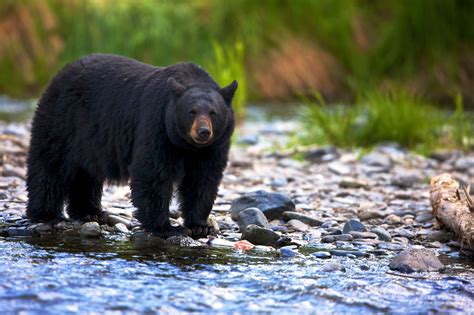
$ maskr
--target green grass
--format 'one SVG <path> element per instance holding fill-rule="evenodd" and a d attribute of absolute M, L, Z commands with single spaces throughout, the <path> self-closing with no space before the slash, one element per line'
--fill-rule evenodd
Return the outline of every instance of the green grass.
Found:
<path fill-rule="evenodd" d="M 462 106 L 462 100 L 458 98 L 456 111 L 450 115 L 418 98 L 411 95 L 404 91 L 397 91 L 393 92 L 372 92 L 364 94 L 355 106 L 349 106 L 327 105 L 319 94 L 315 94 L 315 101 L 305 100 L 306 106 L 306 112 L 302 118 L 305 126 L 305 132 L 300 135 L 299 140 L 301 144 L 330 144 L 343 147 L 360 147 L 367 148 L 385 142 L 396 142 L 407 148 L 426 153 L 438 148 L 453 148 L 468 149 L 472 144 L 473 120 L 464 113 Z"/>

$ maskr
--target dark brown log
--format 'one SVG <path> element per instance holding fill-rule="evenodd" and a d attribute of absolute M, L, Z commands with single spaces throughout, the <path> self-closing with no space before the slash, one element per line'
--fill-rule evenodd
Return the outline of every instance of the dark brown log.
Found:
<path fill-rule="evenodd" d="M 460 241 L 463 245 L 467 245 L 469 249 L 474 250 L 474 214 L 471 210 L 471 205 L 472 199 L 468 194 L 468 190 L 460 188 L 459 183 L 449 174 L 442 174 L 432 178 L 430 186 L 430 200 L 434 215 L 443 226 L 453 231 L 458 236 Z"/>

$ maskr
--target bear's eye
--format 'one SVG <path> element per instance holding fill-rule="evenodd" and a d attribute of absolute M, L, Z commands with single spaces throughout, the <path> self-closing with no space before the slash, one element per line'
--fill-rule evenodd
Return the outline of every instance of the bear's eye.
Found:
<path fill-rule="evenodd" d="M 209 114 L 213 116 L 217 115 L 217 112 L 215 110 L 211 110 Z"/>
<path fill-rule="evenodd" d="M 196 115 L 196 110 L 192 109 L 194 110 L 190 110 L 189 113 L 189 114 L 194 115 Z"/>

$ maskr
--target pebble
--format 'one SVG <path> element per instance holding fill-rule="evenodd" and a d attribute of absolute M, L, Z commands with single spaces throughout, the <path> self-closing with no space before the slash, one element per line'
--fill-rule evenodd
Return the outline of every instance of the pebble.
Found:
<path fill-rule="evenodd" d="M 349 177 L 345 177 L 339 182 L 339 186 L 342 188 L 354 188 L 352 189 L 362 188 L 368 190 L 370 189 L 370 186 L 368 182 L 364 180 L 360 179 L 353 178 Z"/>
<path fill-rule="evenodd" d="M 383 214 L 376 210 L 364 210 L 360 212 L 359 212 L 357 216 L 362 221 L 366 221 L 374 219 L 383 218 L 384 216 Z"/>
<path fill-rule="evenodd" d="M 307 215 L 296 212 L 285 211 L 282 215 L 282 218 L 287 221 L 294 219 L 298 220 L 310 226 L 321 226 L 322 222 L 322 221 Z"/>
<path fill-rule="evenodd" d="M 366 228 L 360 221 L 352 219 L 350 220 L 348 220 L 344 225 L 343 230 L 343 234 L 347 234 L 352 231 L 357 231 L 364 232 L 368 230 Z"/>
<path fill-rule="evenodd" d="M 453 233 L 444 231 L 430 231 L 425 237 L 425 239 L 431 242 L 439 242 L 443 243 L 448 242 L 456 237 L 455 236 Z"/>
<path fill-rule="evenodd" d="M 263 227 L 267 227 L 269 225 L 268 222 L 267 218 L 265 216 L 262 211 L 261 211 L 257 208 L 253 207 L 242 210 L 238 214 L 238 218 L 237 222 L 241 231 L 244 231 L 246 227 L 253 224 L 259 226 Z"/>
<path fill-rule="evenodd" d="M 305 232 L 309 229 L 308 225 L 296 219 L 293 219 L 289 221 L 288 220 L 287 225 L 294 230 L 301 232 Z"/>
<path fill-rule="evenodd" d="M 420 223 L 424 223 L 428 221 L 430 221 L 435 218 L 434 217 L 432 213 L 427 211 L 420 213 L 416 215 L 415 220 Z"/>
<path fill-rule="evenodd" d="M 336 161 L 329 163 L 327 166 L 328 170 L 329 170 L 338 175 L 344 175 L 342 176 L 349 175 L 350 175 L 352 171 L 351 167 L 338 161 Z"/>
<path fill-rule="evenodd" d="M 312 253 L 311 255 L 317 258 L 324 259 L 332 258 L 330 257 L 332 256 L 330 252 L 323 251 L 319 251 L 319 252 Z"/>
<path fill-rule="evenodd" d="M 130 220 L 120 216 L 116 215 L 112 215 L 108 214 L 107 216 L 106 214 L 106 221 L 107 225 L 111 226 L 115 226 L 116 224 L 120 223 L 124 225 L 128 228 L 131 228 L 131 224 Z"/>
<path fill-rule="evenodd" d="M 295 250 L 293 246 L 287 246 L 279 248 L 279 252 L 280 256 L 283 257 L 288 258 L 296 256 L 299 254 L 297 250 Z"/>
<path fill-rule="evenodd" d="M 295 211 L 295 206 L 291 199 L 285 195 L 278 193 L 273 193 L 260 190 L 253 192 L 244 194 L 243 196 L 233 201 L 230 210 L 232 219 L 238 222 L 238 213 L 248 208 L 254 207 L 262 211 L 269 221 L 270 220 L 280 218 L 285 211 Z"/>
<path fill-rule="evenodd" d="M 331 272 L 340 271 L 345 272 L 346 270 L 344 266 L 337 262 L 328 262 L 322 266 L 321 271 L 326 272 Z"/>
<path fill-rule="evenodd" d="M 234 242 L 219 238 L 213 238 L 209 240 L 207 244 L 213 247 L 232 248 L 234 247 L 235 242 Z"/>
<path fill-rule="evenodd" d="M 80 234 L 85 237 L 96 238 L 100 236 L 101 234 L 101 229 L 99 223 L 95 222 L 87 222 L 83 224 L 82 224 L 80 228 Z"/>
<path fill-rule="evenodd" d="M 354 238 L 352 239 L 375 239 L 378 237 L 377 234 L 370 232 L 366 232 L 352 231 L 348 233 Z"/>
<path fill-rule="evenodd" d="M 348 234 L 343 234 L 339 235 L 332 235 L 324 236 L 321 240 L 321 242 L 330 243 L 332 243 L 338 241 L 352 241 L 353 239 L 352 235 Z"/>
<path fill-rule="evenodd" d="M 379 249 L 393 251 L 399 251 L 404 249 L 406 247 L 399 243 L 387 242 L 389 243 L 379 243 L 378 246 Z"/>
<path fill-rule="evenodd" d="M 394 214 L 390 214 L 385 218 L 385 222 L 389 223 L 387 224 L 393 224 L 391 225 L 398 224 L 402 223 L 402 220 L 400 216 Z"/>
<path fill-rule="evenodd" d="M 399 271 L 405 273 L 417 272 L 436 271 L 440 270 L 444 268 L 444 266 L 439 259 L 433 252 L 432 250 L 426 249 L 417 249 L 413 248 L 404 251 L 394 258 L 389 265 L 390 269 Z"/>
<path fill-rule="evenodd" d="M 129 231 L 129 230 L 125 224 L 121 223 L 117 223 L 116 225 L 115 223 L 114 229 L 116 232 L 123 233 L 128 233 Z"/>
<path fill-rule="evenodd" d="M 391 234 L 388 231 L 381 227 L 375 227 L 370 231 L 376 234 L 380 240 L 385 241 L 390 241 L 392 237 L 391 238 Z"/>
<path fill-rule="evenodd" d="M 242 235 L 242 240 L 246 240 L 255 245 L 276 246 L 280 235 L 273 231 L 273 230 L 255 225 L 249 225 L 244 231 Z"/>
<path fill-rule="evenodd" d="M 392 163 L 389 157 L 385 154 L 375 151 L 374 151 L 362 157 L 362 163 L 369 166 L 376 166 L 385 168 L 389 169 L 392 165 Z"/>
<path fill-rule="evenodd" d="M 369 255 L 369 254 L 359 251 L 346 250 L 334 249 L 336 250 L 331 250 L 330 252 L 333 256 L 337 256 L 360 257 L 368 257 Z"/>

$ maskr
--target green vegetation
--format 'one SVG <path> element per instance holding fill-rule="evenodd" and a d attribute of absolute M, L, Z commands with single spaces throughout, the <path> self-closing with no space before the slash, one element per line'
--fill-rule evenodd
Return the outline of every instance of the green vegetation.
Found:
<path fill-rule="evenodd" d="M 371 92 L 364 95 L 356 105 L 350 107 L 334 105 L 327 105 L 317 92 L 315 96 L 316 101 L 311 102 L 306 99 L 306 111 L 302 118 L 305 124 L 305 133 L 299 138 L 299 142 L 306 144 L 332 144 L 344 147 L 369 147 L 384 142 L 394 142 L 426 154 L 436 148 L 454 148 L 469 149 L 472 144 L 472 138 L 474 133 L 472 117 L 470 118 L 463 112 L 462 99 L 456 98 L 457 109 L 451 115 L 403 91 L 382 92 Z"/>

